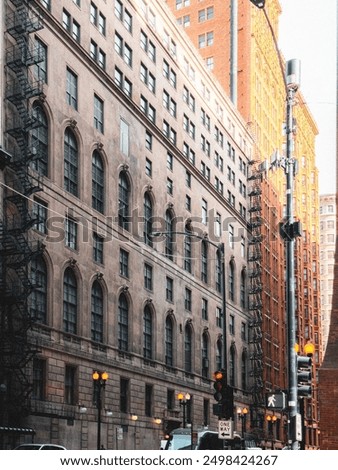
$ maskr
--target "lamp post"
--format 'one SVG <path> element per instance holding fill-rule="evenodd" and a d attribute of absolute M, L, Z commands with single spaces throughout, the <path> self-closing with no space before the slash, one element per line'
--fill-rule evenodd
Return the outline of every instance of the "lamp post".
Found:
<path fill-rule="evenodd" d="M 237 408 L 237 415 L 238 417 L 241 421 L 241 430 L 242 446 L 243 450 L 245 447 L 245 441 L 246 423 L 246 417 L 248 413 L 248 409 L 246 407 L 240 408 L 241 407 Z"/>
<path fill-rule="evenodd" d="M 179 401 L 180 407 L 184 408 L 183 409 L 183 428 L 187 427 L 186 426 L 186 408 L 190 399 L 191 398 L 189 393 L 184 394 L 180 392 L 180 393 L 177 394 L 177 397 Z"/>
<path fill-rule="evenodd" d="M 273 415 L 268 415 L 267 414 L 266 419 L 270 428 L 269 431 L 270 431 L 271 439 L 271 450 L 274 450 L 274 426 L 273 426 L 277 421 L 277 416 Z"/>
<path fill-rule="evenodd" d="M 96 405 L 98 413 L 97 424 L 97 450 L 101 450 L 101 422 L 102 400 L 102 391 L 105 387 L 108 376 L 107 372 L 103 372 L 93 371 L 92 377 L 94 384 L 94 401 Z"/>
<path fill-rule="evenodd" d="M 136 423 L 138 419 L 138 415 L 134 414 L 132 414 L 131 417 L 131 419 L 134 423 L 134 451 L 136 448 Z"/>

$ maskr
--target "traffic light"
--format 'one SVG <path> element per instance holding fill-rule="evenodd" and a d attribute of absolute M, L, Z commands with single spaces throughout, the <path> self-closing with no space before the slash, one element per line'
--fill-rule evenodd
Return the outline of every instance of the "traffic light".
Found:
<path fill-rule="evenodd" d="M 311 397 L 312 391 L 311 383 L 312 375 L 312 361 L 311 357 L 307 356 L 297 356 L 297 374 L 298 392 L 298 396 L 303 397 Z"/>
<path fill-rule="evenodd" d="M 234 400 L 234 395 L 232 386 L 227 385 L 226 372 L 225 370 L 221 370 L 214 373 L 215 382 L 214 383 L 214 387 L 215 391 L 214 396 L 215 400 L 220 404 L 220 417 L 227 419 L 233 418 Z"/>
<path fill-rule="evenodd" d="M 223 371 L 218 371 L 214 373 L 215 382 L 214 383 L 214 388 L 215 390 L 214 397 L 217 402 L 221 402 L 224 397 L 225 390 L 226 384 L 226 379 L 225 372 Z"/>

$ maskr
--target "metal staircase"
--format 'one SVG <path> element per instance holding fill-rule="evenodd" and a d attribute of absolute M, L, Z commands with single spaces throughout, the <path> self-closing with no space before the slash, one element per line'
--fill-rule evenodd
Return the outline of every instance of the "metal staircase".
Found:
<path fill-rule="evenodd" d="M 35 236 L 31 229 L 37 221 L 31 214 L 32 203 L 29 199 L 33 193 L 41 190 L 38 176 L 34 176 L 31 165 L 37 154 L 32 144 L 31 130 L 40 125 L 31 108 L 30 99 L 42 97 L 43 83 L 35 78 L 31 68 L 44 58 L 29 35 L 43 28 L 39 13 L 28 0 L 12 0 L 8 3 L 5 21 L 8 47 L 5 56 L 5 75 L 6 79 L 5 102 L 5 136 L 6 150 L 0 149 L 0 157 L 4 186 L 0 217 L 0 376 L 0 381 L 2 394 L 0 402 L 0 427 L 20 426 L 22 419 L 27 413 L 32 381 L 27 372 L 27 365 L 37 352 L 37 346 L 31 343 L 29 333 L 34 320 L 30 314 L 29 297 L 35 287 L 31 281 L 30 268 L 31 261 L 42 253 L 43 245 Z"/>

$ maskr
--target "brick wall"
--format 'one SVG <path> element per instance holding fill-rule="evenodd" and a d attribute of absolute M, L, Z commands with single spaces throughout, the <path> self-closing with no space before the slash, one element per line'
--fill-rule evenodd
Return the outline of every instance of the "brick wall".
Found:
<path fill-rule="evenodd" d="M 338 450 L 338 244 L 336 238 L 335 266 L 334 271 L 333 295 L 330 328 L 328 342 L 323 363 L 319 371 L 319 391 L 320 413 L 320 427 L 321 431 L 320 438 L 321 444 L 321 449 L 326 450 Z M 338 221 L 338 217 L 336 215 L 336 225 Z M 336 204 L 338 199 L 336 195 Z"/>

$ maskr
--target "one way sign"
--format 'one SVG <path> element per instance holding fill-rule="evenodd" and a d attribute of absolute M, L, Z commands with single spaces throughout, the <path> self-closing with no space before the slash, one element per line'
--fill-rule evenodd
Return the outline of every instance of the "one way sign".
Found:
<path fill-rule="evenodd" d="M 222 439 L 233 439 L 233 421 L 231 420 L 219 420 L 219 438 Z"/>

